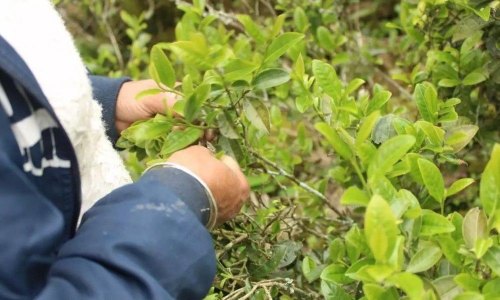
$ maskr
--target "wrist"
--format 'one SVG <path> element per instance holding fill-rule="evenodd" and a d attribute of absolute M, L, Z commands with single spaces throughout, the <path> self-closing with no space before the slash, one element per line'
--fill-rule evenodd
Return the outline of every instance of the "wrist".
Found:
<path fill-rule="evenodd" d="M 144 176 L 151 175 L 156 172 L 156 177 L 163 177 L 158 179 L 164 183 L 169 182 L 176 182 L 175 186 L 170 187 L 175 190 L 183 202 L 189 202 L 188 205 L 200 218 L 206 227 L 210 230 L 215 227 L 218 215 L 217 203 L 210 189 L 204 181 L 192 171 L 179 164 L 166 162 L 155 164 L 147 168 L 144 172 Z M 201 196 L 207 200 L 202 203 L 195 200 Z M 160 170 L 170 169 L 170 172 L 167 173 Z M 193 180 L 190 182 L 186 182 L 188 178 Z M 193 187 L 192 183 L 198 186 Z M 182 176 L 187 176 L 186 178 L 182 178 Z"/>

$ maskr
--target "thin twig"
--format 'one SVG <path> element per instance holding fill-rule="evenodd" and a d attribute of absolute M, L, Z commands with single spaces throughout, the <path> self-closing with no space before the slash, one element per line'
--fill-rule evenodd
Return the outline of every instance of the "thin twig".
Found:
<path fill-rule="evenodd" d="M 233 247 L 247 239 L 249 236 L 248 234 L 244 234 L 233 240 L 229 243 L 224 246 L 221 252 L 217 253 L 217 259 L 218 259 L 224 254 L 228 251 L 232 249 Z"/>
<path fill-rule="evenodd" d="M 277 16 L 275 11 L 274 8 L 269 1 L 265 0 L 260 0 L 260 2 L 264 4 L 273 17 L 276 18 Z"/>
<path fill-rule="evenodd" d="M 384 72 L 377 67 L 375 67 L 375 72 L 379 74 L 387 83 L 391 85 L 399 91 L 402 96 L 411 101 L 412 99 L 413 101 L 413 96 L 404 88 L 397 82 L 389 76 Z"/>
<path fill-rule="evenodd" d="M 102 15 L 102 23 L 104 24 L 106 31 L 111 43 L 117 58 L 120 68 L 121 71 L 124 71 L 125 69 L 123 57 L 115 35 L 108 21 L 109 11 L 109 1 L 105 1 L 105 5 L 103 14 Z"/>
<path fill-rule="evenodd" d="M 252 155 L 266 164 L 272 167 L 278 171 L 281 175 L 289 179 L 308 192 L 313 194 L 323 200 L 329 208 L 331 208 L 334 212 L 340 216 L 344 216 L 344 213 L 342 212 L 336 207 L 331 203 L 328 200 L 324 195 L 304 182 L 300 180 L 283 169 L 275 163 L 271 161 L 252 150 L 248 150 Z"/>

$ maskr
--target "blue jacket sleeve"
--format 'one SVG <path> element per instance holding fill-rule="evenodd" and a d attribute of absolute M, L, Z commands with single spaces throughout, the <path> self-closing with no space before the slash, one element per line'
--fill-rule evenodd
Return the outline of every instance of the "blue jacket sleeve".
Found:
<path fill-rule="evenodd" d="M 117 97 L 123 83 L 130 81 L 130 78 L 124 77 L 115 79 L 103 76 L 89 75 L 89 78 L 92 86 L 94 99 L 98 101 L 101 104 L 103 117 L 106 127 L 106 132 L 113 144 L 117 141 L 119 134 L 116 129 L 115 124 L 115 117 Z"/>
<path fill-rule="evenodd" d="M 3 197 L 0 212 L 0 239 L 2 267 L 0 271 L 0 298 L 68 299 L 202 299 L 208 291 L 215 273 L 215 256 L 210 236 L 200 220 L 200 214 L 196 208 L 183 200 L 180 195 L 195 202 L 207 200 L 199 183 L 187 174 L 176 174 L 174 169 L 157 170 L 147 174 L 136 183 L 125 186 L 110 193 L 85 214 L 80 227 L 72 239 L 64 241 L 63 228 L 64 222 L 60 211 L 25 178 L 24 172 L 7 159 L 5 154 L 0 153 L 0 193 Z M 162 180 L 170 176 L 171 181 L 166 182 Z"/>

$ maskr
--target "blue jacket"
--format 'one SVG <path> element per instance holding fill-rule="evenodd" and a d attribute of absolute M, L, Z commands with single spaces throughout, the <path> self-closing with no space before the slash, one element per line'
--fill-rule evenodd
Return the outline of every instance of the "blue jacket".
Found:
<path fill-rule="evenodd" d="M 118 189 L 107 195 L 85 214 L 77 231 L 76 226 L 80 205 L 80 183 L 77 160 L 69 139 L 28 67 L 4 39 L 0 38 L 0 299 L 201 299 L 206 295 L 215 274 L 215 257 L 211 238 L 203 224 L 205 218 L 198 209 L 208 201 L 202 187 L 194 178 L 177 169 L 167 169 L 148 172 L 137 182 Z M 93 78 L 97 98 L 103 100 L 108 123 L 113 124 L 114 100 L 122 82 Z"/>

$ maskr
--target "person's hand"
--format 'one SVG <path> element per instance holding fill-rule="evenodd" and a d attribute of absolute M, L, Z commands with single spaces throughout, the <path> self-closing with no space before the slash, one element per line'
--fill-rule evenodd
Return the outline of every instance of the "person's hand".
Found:
<path fill-rule="evenodd" d="M 176 95 L 171 93 L 161 93 L 144 97 L 139 100 L 136 100 L 136 95 L 141 92 L 149 89 L 158 88 L 157 84 L 152 80 L 141 80 L 137 81 L 130 81 L 123 84 L 119 92 L 116 104 L 116 108 L 115 123 L 116 129 L 120 132 L 129 127 L 133 122 L 150 118 L 159 113 L 165 113 L 165 105 L 172 107 L 176 101 Z"/>
<path fill-rule="evenodd" d="M 216 201 L 218 210 L 218 215 L 217 224 L 221 224 L 235 216 L 240 210 L 246 199 L 248 198 L 250 190 L 249 185 L 245 177 L 241 171 L 237 162 L 229 156 L 225 156 L 218 160 L 207 148 L 200 146 L 192 146 L 175 153 L 167 160 L 169 162 L 178 164 L 188 169 L 194 173 L 204 181 L 211 191 Z"/>

